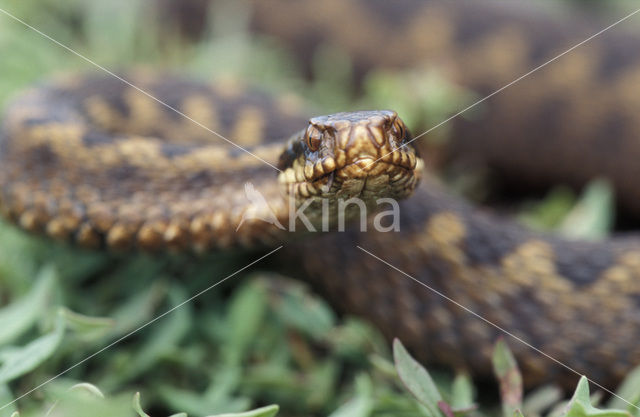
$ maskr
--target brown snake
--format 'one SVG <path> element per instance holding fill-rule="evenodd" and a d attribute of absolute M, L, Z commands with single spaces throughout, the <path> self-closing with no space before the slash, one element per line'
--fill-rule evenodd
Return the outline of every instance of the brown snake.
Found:
<path fill-rule="evenodd" d="M 371 208 L 379 197 L 407 198 L 421 176 L 421 162 L 411 146 L 402 147 L 410 137 L 394 112 L 347 113 L 313 119 L 307 128 L 294 102 L 228 86 L 212 86 L 175 77 L 131 74 L 126 79 L 189 117 L 233 140 L 252 154 L 225 144 L 193 123 L 115 79 L 101 76 L 71 77 L 27 91 L 7 108 L 0 138 L 0 205 L 3 215 L 28 230 L 94 248 L 209 251 L 235 247 L 269 247 L 292 238 L 289 233 L 258 219 L 265 208 L 248 201 L 243 186 L 249 181 L 262 195 L 279 224 L 289 224 L 288 194 L 297 209 L 309 201 L 315 213 L 326 200 L 334 220 L 337 200 L 359 197 Z M 358 249 L 363 248 L 601 384 L 616 382 L 640 359 L 640 302 L 640 242 L 632 238 L 614 238 L 597 242 L 573 241 L 532 232 L 502 217 L 487 214 L 444 192 L 432 177 L 426 177 L 400 208 L 400 232 L 330 233 L 302 238 L 278 256 L 284 268 L 311 281 L 341 309 L 370 318 L 390 337 L 397 336 L 422 359 L 467 367 L 479 374 L 488 374 L 491 349 L 500 332 Z M 482 121 L 456 123 L 453 147 L 475 149 L 501 170 L 520 164 L 526 179 L 536 180 L 567 173 L 569 182 L 581 183 L 596 171 L 610 175 L 619 192 L 640 193 L 633 176 L 638 158 L 637 121 L 632 117 L 631 76 L 638 68 L 635 59 L 622 60 L 608 48 L 612 64 L 598 72 L 580 60 L 584 72 L 560 78 L 532 76 L 525 99 L 515 100 L 513 90 L 495 98 Z M 393 29 L 415 39 L 413 55 L 391 46 L 386 62 L 412 64 L 411 59 L 442 61 L 447 54 L 456 58 L 442 64 L 482 93 L 514 78 L 534 58 L 556 49 L 549 40 L 571 40 L 574 36 L 538 15 L 531 17 L 514 9 L 493 7 L 483 15 L 465 2 L 402 2 L 409 12 L 390 17 L 397 25 Z M 304 25 L 306 36 L 290 40 L 311 47 L 321 29 L 350 16 L 365 23 L 350 25 L 364 31 L 381 21 L 386 5 L 375 2 L 368 8 L 355 1 L 327 2 L 321 14 L 312 2 L 281 3 L 311 17 Z M 530 383 L 552 379 L 567 383 L 577 376 L 520 343 L 511 344 Z M 601 86 L 608 70 L 622 87 L 609 91 L 604 121 L 588 119 L 599 110 L 585 107 L 583 83 L 596 75 Z M 321 32 L 342 37 L 364 67 L 374 64 L 373 51 L 381 45 L 356 39 L 343 23 L 340 30 Z M 303 29 L 279 24 L 274 1 L 270 10 L 259 10 L 255 26 L 286 38 Z M 603 131 L 593 126 L 608 126 L 617 119 L 624 130 L 616 136 L 617 157 L 601 155 Z M 557 159 L 575 150 L 597 166 L 559 164 Z M 570 101 L 568 112 L 540 113 L 551 106 L 551 92 Z M 483 57 L 503 48 L 514 52 L 491 67 Z M 540 42 L 530 31 L 541 21 L 551 27 Z M 562 124 L 582 111 L 589 125 Z M 528 168 L 547 160 L 541 175 L 532 175 Z M 568 84 L 566 88 L 538 88 L 553 81 Z M 630 197 L 621 201 L 631 207 L 639 200 Z M 619 45 L 614 37 L 597 45 Z M 579 53 L 570 60 L 593 59 Z M 622 44 L 638 38 L 620 36 Z M 246 213 L 251 218 L 236 231 Z M 367 18 L 354 12 L 360 6 Z M 280 173 L 261 160 L 280 167 Z"/>

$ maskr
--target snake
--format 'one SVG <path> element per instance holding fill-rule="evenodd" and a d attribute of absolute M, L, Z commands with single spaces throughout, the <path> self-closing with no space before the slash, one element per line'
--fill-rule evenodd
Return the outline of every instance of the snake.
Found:
<path fill-rule="evenodd" d="M 605 387 L 618 382 L 640 359 L 640 240 L 634 233 L 593 241 L 573 239 L 528 229 L 506 216 L 475 205 L 449 191 L 429 168 L 424 150 L 414 147 L 413 137 L 399 115 L 391 110 L 350 111 L 311 117 L 296 96 L 271 94 L 234 82 L 207 83 L 178 75 L 135 70 L 115 77 L 101 74 L 67 75 L 34 86 L 13 99 L 5 110 L 0 129 L 0 214 L 29 232 L 96 250 L 205 253 L 217 251 L 282 249 L 273 255 L 273 266 L 310 283 L 341 311 L 370 319 L 388 338 L 398 337 L 420 360 L 454 366 L 480 376 L 490 375 L 493 344 L 505 332 L 518 339 L 511 346 L 529 385 L 551 380 L 570 387 L 582 373 Z M 451 148 L 482 157 L 499 170 L 518 168 L 523 181 L 543 181 L 564 176 L 568 183 L 582 184 L 596 172 L 610 178 L 624 206 L 634 209 L 640 189 L 634 181 L 638 157 L 637 88 L 638 52 L 627 48 L 639 39 L 633 32 L 595 38 L 588 51 L 577 50 L 523 81 L 522 87 L 496 95 L 476 118 L 454 120 Z M 357 77 L 376 67 L 404 67 L 426 62 L 447 69 L 447 74 L 482 94 L 497 89 L 524 68 L 530 68 L 595 28 L 581 20 L 560 21 L 523 3 L 341 0 L 322 2 L 277 0 L 254 4 L 253 29 L 287 41 L 293 50 L 301 47 L 301 60 L 323 41 L 340 41 L 358 63 Z M 398 202 L 391 227 L 372 214 L 364 224 L 360 212 L 383 213 L 379 200 Z M 340 212 L 349 226 L 340 231 Z M 344 201 L 361 201 L 347 208 Z"/>

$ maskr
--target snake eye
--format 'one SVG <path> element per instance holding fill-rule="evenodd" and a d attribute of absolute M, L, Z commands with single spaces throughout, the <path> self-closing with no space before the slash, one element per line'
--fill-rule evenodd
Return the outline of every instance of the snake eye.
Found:
<path fill-rule="evenodd" d="M 405 139 L 406 130 L 403 122 L 399 119 L 395 119 L 392 126 L 392 132 L 399 141 L 401 141 Z"/>
<path fill-rule="evenodd" d="M 311 151 L 317 151 L 320 146 L 322 138 L 322 133 L 316 128 L 312 126 L 309 126 L 305 134 L 305 141 L 307 145 Z"/>

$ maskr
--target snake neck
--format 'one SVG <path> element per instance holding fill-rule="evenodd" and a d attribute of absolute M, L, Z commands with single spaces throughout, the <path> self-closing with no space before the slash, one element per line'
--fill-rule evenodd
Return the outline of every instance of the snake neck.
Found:
<path fill-rule="evenodd" d="M 401 221 L 399 232 L 353 231 L 325 235 L 296 245 L 294 257 L 290 248 L 282 254 L 291 271 L 297 270 L 341 310 L 364 316 L 378 325 L 389 338 L 396 337 L 414 342 L 415 354 L 424 361 L 442 363 L 473 370 L 476 374 L 489 374 L 494 342 L 503 332 L 462 309 L 461 305 L 581 372 L 587 372 L 604 383 L 617 381 L 627 373 L 629 364 L 640 362 L 640 351 L 621 347 L 636 337 L 633 329 L 637 329 L 640 287 L 640 242 L 636 240 L 574 241 L 531 231 L 508 219 L 480 210 L 449 194 L 427 178 L 423 180 L 413 197 L 400 204 Z M 528 385 L 551 380 L 571 387 L 576 377 L 561 367 L 554 367 L 543 357 L 532 355 L 528 347 L 515 342 L 510 346 L 518 357 Z M 613 324 L 616 337 L 602 337 Z M 600 367 L 603 358 L 611 358 L 612 367 Z M 365 250 L 393 266 L 386 265 L 358 248 Z"/>

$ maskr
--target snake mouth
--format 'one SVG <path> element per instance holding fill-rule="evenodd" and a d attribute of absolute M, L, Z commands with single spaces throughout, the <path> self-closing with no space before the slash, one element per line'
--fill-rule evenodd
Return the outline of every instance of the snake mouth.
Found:
<path fill-rule="evenodd" d="M 336 157 L 329 157 L 315 163 L 306 163 L 304 167 L 300 172 L 303 175 L 296 175 L 296 181 L 291 182 L 316 182 L 326 177 L 332 173 L 338 177 L 343 179 L 350 178 L 362 178 L 379 175 L 385 173 L 390 173 L 395 170 L 400 170 L 411 171 L 415 170 L 419 160 L 413 152 L 407 152 L 400 149 L 379 157 L 371 156 L 361 156 L 356 158 L 350 162 L 345 162 L 344 152 L 338 153 Z"/>
<path fill-rule="evenodd" d="M 280 183 L 289 188 L 288 194 L 306 198 L 318 196 L 323 197 L 329 197 L 339 192 L 345 183 L 350 183 L 355 181 L 384 184 L 385 188 L 403 189 L 408 186 L 412 188 L 419 179 L 419 173 L 422 168 L 422 161 L 414 155 L 408 153 L 403 157 L 384 157 L 377 160 L 372 157 L 361 157 L 352 162 L 333 169 L 326 170 L 322 167 L 334 167 L 333 163 L 317 163 L 313 165 L 320 168 L 312 170 L 292 167 L 285 170 L 280 176 Z M 379 181 L 370 181 L 377 178 Z"/>

